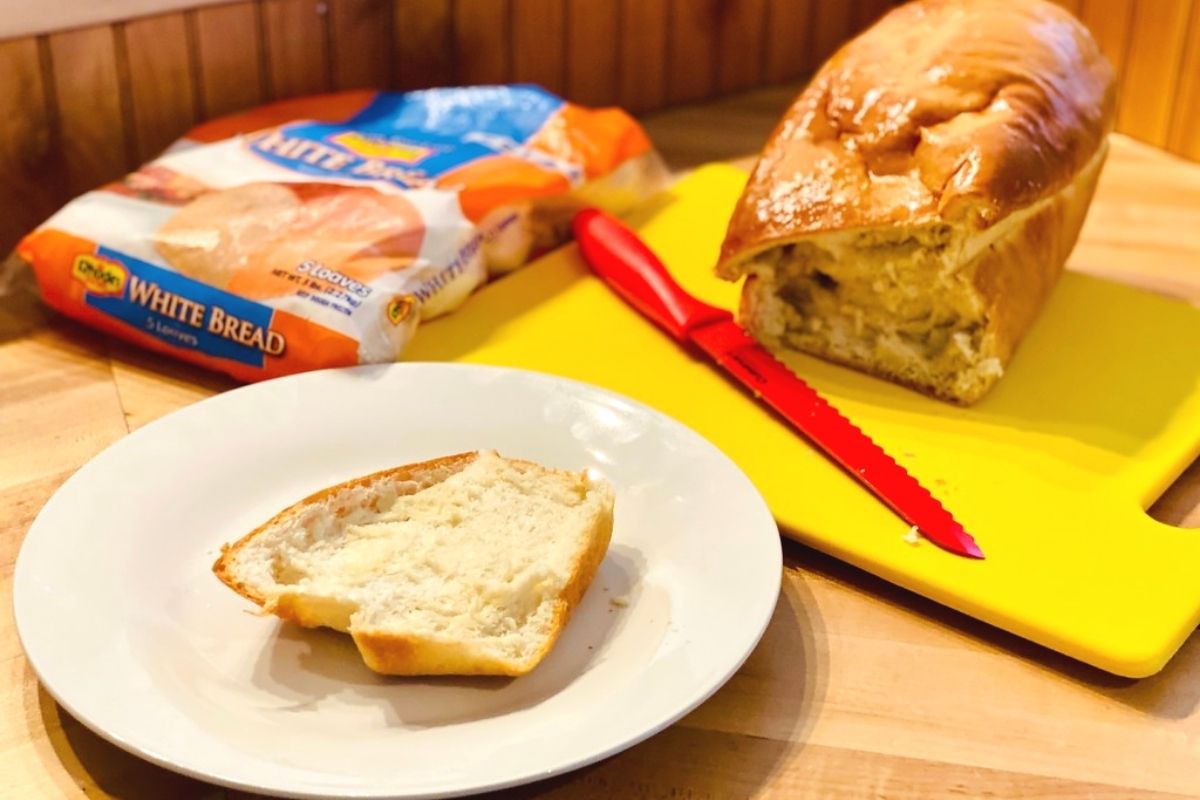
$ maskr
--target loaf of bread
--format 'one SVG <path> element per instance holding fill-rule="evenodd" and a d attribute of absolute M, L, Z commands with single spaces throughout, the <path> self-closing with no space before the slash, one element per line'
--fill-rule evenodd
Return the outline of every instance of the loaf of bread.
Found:
<path fill-rule="evenodd" d="M 550 650 L 594 576 L 607 551 L 612 529 L 614 497 L 610 486 L 583 473 L 553 470 L 486 451 L 457 455 L 384 471 L 328 488 L 290 507 L 224 550 L 213 570 L 223 582 L 270 613 L 308 627 L 328 627 L 351 634 L 368 668 L 391 675 L 522 675 L 533 669 Z"/>
<path fill-rule="evenodd" d="M 978 400 L 995 384 L 1056 283 L 1084 219 L 1106 152 L 1115 104 L 1113 72 L 1084 26 L 1057 5 L 1043 0 L 917 0 L 892 10 L 824 64 L 775 129 L 746 187 L 728 227 L 717 270 L 727 280 L 745 276 L 739 321 L 770 349 L 805 351 L 964 405 Z"/>

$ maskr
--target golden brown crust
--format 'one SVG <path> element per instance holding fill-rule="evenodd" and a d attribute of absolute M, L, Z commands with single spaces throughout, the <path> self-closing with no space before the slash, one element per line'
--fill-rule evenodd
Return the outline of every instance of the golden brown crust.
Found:
<path fill-rule="evenodd" d="M 987 352 L 1007 365 L 1021 340 L 1039 315 L 1063 271 L 1065 263 L 1076 242 L 1092 198 L 1107 152 L 1106 143 L 1090 164 L 1077 175 L 1073 181 L 1044 203 L 1007 237 L 1003 237 L 977 257 L 974 272 L 974 284 L 985 305 L 989 333 L 993 338 Z M 976 397 L 958 398 L 965 402 L 977 401 Z"/>
<path fill-rule="evenodd" d="M 594 577 L 607 552 L 613 525 L 612 509 L 606 506 L 588 534 L 588 546 L 579 554 L 557 602 L 550 636 L 543 647 L 520 662 L 495 657 L 467 643 L 423 637 L 406 636 L 380 630 L 351 628 L 350 617 L 355 609 L 332 600 L 317 600 L 284 592 L 271 602 L 234 577 L 233 565 L 239 551 L 264 531 L 275 526 L 289 524 L 291 519 L 342 491 L 369 487 L 384 481 L 411 482 L 410 493 L 439 482 L 462 470 L 480 455 L 472 451 L 393 468 L 357 478 L 321 490 L 288 507 L 223 550 L 212 569 L 218 578 L 233 590 L 282 619 L 307 627 L 329 627 L 350 633 L 366 665 L 378 673 L 399 676 L 434 675 L 487 675 L 518 676 L 529 673 L 548 654 Z M 509 458 L 510 463 L 541 469 L 535 462 Z"/>
<path fill-rule="evenodd" d="M 963 265 L 963 269 L 973 271 L 976 289 L 985 306 L 988 323 L 986 354 L 1007 365 L 1021 340 L 1047 301 L 1079 234 L 1107 153 L 1106 145 L 1071 183 L 1043 201 L 1005 235 L 980 252 L 972 263 Z M 760 293 L 771 293 L 776 290 L 760 276 L 749 274 L 743 287 L 738 315 L 739 322 L 771 349 L 786 350 L 788 346 L 767 332 L 768 323 L 758 306 Z M 942 400 L 968 405 L 980 399 L 994 382 L 976 384 L 971 392 L 950 392 L 936 386 L 897 375 L 880 375 L 901 384 Z M 871 364 L 854 362 L 829 349 L 818 352 L 812 348 L 812 354 L 845 366 L 875 373 Z"/>
<path fill-rule="evenodd" d="M 1045 0 L 917 0 L 893 10 L 867 31 L 843 46 L 818 72 L 773 132 L 730 221 L 717 272 L 730 280 L 741 276 L 746 257 L 771 245 L 822 232 L 946 221 L 982 228 L 1061 189 L 1093 158 L 1112 125 L 1115 100 L 1114 74 L 1085 27 L 1058 6 Z"/>
<path fill-rule="evenodd" d="M 500 659 L 459 642 L 443 641 L 422 637 L 411 637 L 377 631 L 356 629 L 350 632 L 364 662 L 371 670 L 380 674 L 397 676 L 446 675 L 492 675 L 516 677 L 527 673 L 531 667 L 522 669 L 506 659 Z"/>

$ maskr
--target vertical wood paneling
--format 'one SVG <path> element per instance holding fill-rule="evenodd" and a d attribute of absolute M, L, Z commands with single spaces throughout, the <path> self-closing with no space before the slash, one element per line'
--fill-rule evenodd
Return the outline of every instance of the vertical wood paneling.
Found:
<path fill-rule="evenodd" d="M 328 91 L 331 83 L 331 75 L 328 46 L 327 3 L 321 0 L 263 0 L 264 39 L 271 95 L 277 99 Z"/>
<path fill-rule="evenodd" d="M 566 96 L 581 104 L 595 106 L 610 105 L 617 102 L 618 75 L 619 5 L 612 0 L 566 0 L 565 11 L 566 41 Z"/>
<path fill-rule="evenodd" d="M 1074 15 L 1079 17 L 1082 9 L 1083 0 L 1054 0 L 1054 2 L 1069 11 Z M 1153 0 L 1153 2 L 1157 2 L 1160 0 Z"/>
<path fill-rule="evenodd" d="M 1131 22 L 1134 9 L 1134 0 L 1084 0 L 1081 8 L 1080 17 L 1090 30 L 1104 54 L 1112 64 L 1118 76 L 1122 74 L 1130 36 Z"/>
<path fill-rule="evenodd" d="M 766 12 L 767 17 L 765 51 L 765 80 L 770 83 L 780 83 L 792 81 L 803 75 L 811 69 L 812 61 L 809 55 L 812 49 L 812 21 L 814 13 L 813 4 L 816 0 L 769 0 Z"/>
<path fill-rule="evenodd" d="M 0 43 L 0 109 L 0 188 L 4 202 L 0 212 L 0 248 L 6 254 L 17 240 L 52 213 L 62 192 L 62 182 L 57 168 L 60 163 L 52 137 L 52 124 L 37 40 L 29 38 Z"/>
<path fill-rule="evenodd" d="M 206 117 L 211 118 L 259 105 L 265 98 L 261 44 L 262 38 L 257 11 L 253 2 L 242 2 L 229 5 L 200 8 L 194 12 L 193 23 L 196 33 L 202 105 Z"/>
<path fill-rule="evenodd" d="M 1177 90 L 1168 145 L 1171 150 L 1193 159 L 1200 160 L 1200 2 L 1193 0 L 1188 29 L 1186 48 L 1179 72 L 1180 80 Z"/>
<path fill-rule="evenodd" d="M 665 82 L 665 98 L 668 103 L 694 101 L 708 97 L 713 93 L 718 62 L 712 55 L 717 52 L 718 18 L 719 6 L 724 0 L 671 0 L 668 40 L 666 47 Z"/>
<path fill-rule="evenodd" d="M 892 0 L 857 0 L 854 4 L 854 21 L 851 29 L 856 32 L 861 31 L 872 25 L 889 10 L 898 4 Z"/>
<path fill-rule="evenodd" d="M 760 84 L 764 61 L 763 54 L 765 0 L 724 0 L 718 7 L 717 89 L 722 92 L 742 90 Z"/>
<path fill-rule="evenodd" d="M 621 44 L 619 65 L 620 80 L 618 88 L 620 103 L 628 110 L 637 112 L 663 106 L 665 98 L 665 75 L 663 54 L 665 49 L 668 8 L 667 0 L 622 0 L 620 38 Z"/>
<path fill-rule="evenodd" d="M 392 85 L 409 88 L 452 83 L 536 82 L 587 105 L 621 104 L 635 113 L 763 83 L 795 82 L 809 72 L 847 37 L 896 3 L 891 0 L 836 2 L 800 0 L 243 0 L 206 8 L 0 44 L 0 102 L 6 110 L 0 150 L 0 246 L 6 246 L 72 196 L 104 183 L 157 154 L 203 115 L 211 117 L 250 107 L 269 99 L 325 91 L 333 87 Z M 1122 80 L 1118 129 L 1200 160 L 1200 0 L 1061 0 L 1089 26 Z"/>
<path fill-rule="evenodd" d="M 184 14 L 177 13 L 126 22 L 122 31 L 128 68 L 128 88 L 132 111 L 133 152 L 140 163 L 157 155 L 196 122 L 194 88 Z"/>
<path fill-rule="evenodd" d="M 450 0 L 394 0 L 394 50 L 396 54 L 396 86 L 404 90 L 452 84 L 455 78 L 455 60 L 454 27 Z"/>
<path fill-rule="evenodd" d="M 560 95 L 564 89 L 565 25 L 564 14 L 564 0 L 518 0 L 518 12 L 513 17 L 512 51 L 513 57 L 513 81 L 534 83 Z"/>
<path fill-rule="evenodd" d="M 510 0 L 455 0 L 453 6 L 457 81 L 462 84 L 481 84 L 504 83 L 510 79 L 511 71 L 511 13 Z"/>
<path fill-rule="evenodd" d="M 809 53 L 809 70 L 814 69 L 826 60 L 851 35 L 853 19 L 850 12 L 851 8 L 847 2 L 826 2 L 822 0 L 816 0 L 812 24 L 813 28 Z"/>
<path fill-rule="evenodd" d="M 369 88 L 382 88 L 393 84 L 395 63 L 392 53 L 393 8 L 391 0 L 328 0 L 330 35 L 332 46 L 333 84 L 336 89 Z"/>
<path fill-rule="evenodd" d="M 62 135 L 57 149 L 63 162 L 65 177 L 65 191 L 70 195 L 76 195 L 119 177 L 134 165 L 127 163 L 126 120 L 122 114 L 113 29 L 107 25 L 53 34 L 47 38 L 53 68 L 53 93 Z"/>
<path fill-rule="evenodd" d="M 1184 44 L 1190 0 L 1155 0 L 1137 4 L 1123 81 L 1131 89 L 1123 93 L 1119 106 L 1117 124 L 1122 131 L 1155 145 L 1166 145 Z"/>

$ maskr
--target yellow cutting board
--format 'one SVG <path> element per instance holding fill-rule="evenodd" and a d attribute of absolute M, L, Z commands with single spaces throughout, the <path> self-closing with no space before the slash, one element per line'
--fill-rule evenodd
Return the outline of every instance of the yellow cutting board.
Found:
<path fill-rule="evenodd" d="M 820 360 L 795 356 L 788 364 L 859 425 L 944 502 L 987 553 L 983 562 L 952 556 L 928 542 L 907 543 L 905 524 L 710 364 L 676 345 L 592 277 L 571 246 L 483 289 L 453 316 L 424 325 L 406 356 L 410 360 L 448 360 L 514 366 L 575 378 L 625 394 L 671 415 L 707 437 L 739 464 L 766 497 L 783 533 L 939 602 L 1113 673 L 1137 678 L 1156 673 L 1200 622 L 1200 533 L 1155 522 L 1143 511 L 1200 451 L 1200 312 L 1182 303 L 1077 274 L 1067 274 L 997 388 L 975 408 L 957 408 Z M 711 303 L 734 308 L 739 288 L 713 278 L 712 264 L 746 173 L 725 165 L 698 169 L 632 218 L 635 225 L 685 288 Z"/>

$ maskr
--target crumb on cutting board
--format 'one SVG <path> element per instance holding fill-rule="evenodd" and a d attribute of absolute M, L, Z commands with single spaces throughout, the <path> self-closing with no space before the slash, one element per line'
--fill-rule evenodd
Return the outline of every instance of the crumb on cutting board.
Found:
<path fill-rule="evenodd" d="M 903 537 L 904 541 L 911 545 L 915 546 L 919 544 L 920 538 L 919 528 L 914 525 L 905 533 Z"/>

